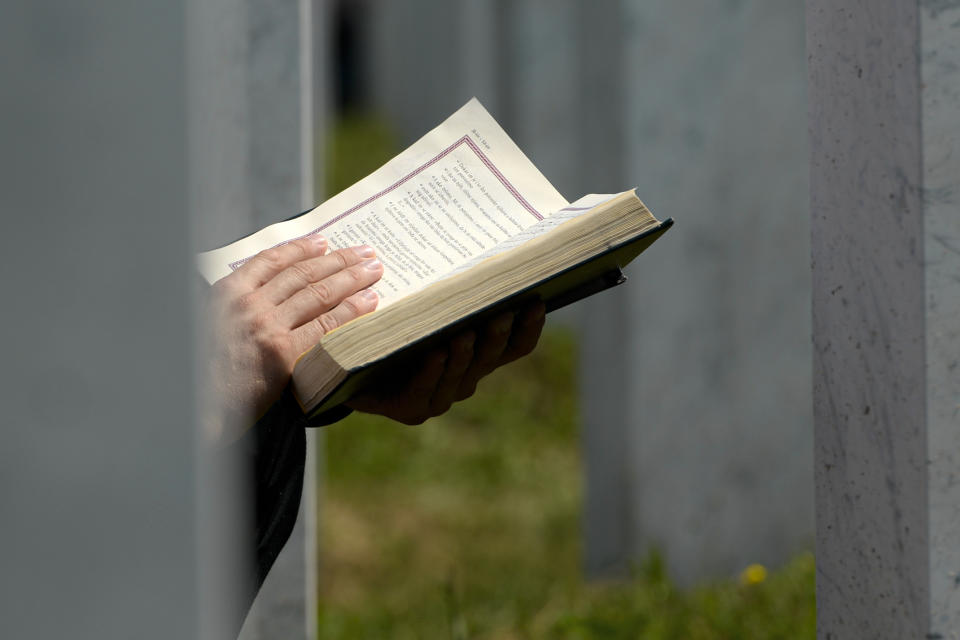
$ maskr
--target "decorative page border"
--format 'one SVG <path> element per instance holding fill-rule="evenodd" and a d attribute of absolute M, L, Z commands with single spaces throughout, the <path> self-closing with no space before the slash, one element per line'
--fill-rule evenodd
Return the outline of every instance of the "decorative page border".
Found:
<path fill-rule="evenodd" d="M 316 234 L 402 185 L 452 152 L 460 146 L 466 144 L 518 202 L 525 209 L 539 221 L 543 220 L 543 216 L 527 201 L 497 167 L 466 134 L 465 135 L 433 158 L 420 166 L 393 184 L 333 218 L 317 228 L 294 238 L 278 243 L 271 248 L 284 245 L 290 242 Z M 228 264 L 232 272 L 253 258 L 252 255 Z"/>

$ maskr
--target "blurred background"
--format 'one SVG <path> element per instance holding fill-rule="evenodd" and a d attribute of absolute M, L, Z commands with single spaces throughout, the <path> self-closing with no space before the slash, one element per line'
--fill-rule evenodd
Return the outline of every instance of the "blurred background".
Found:
<path fill-rule="evenodd" d="M 312 437 L 311 469 L 297 531 L 266 582 L 241 637 L 248 638 L 356 638 L 812 638 L 814 630 L 809 224 L 803 3 L 790 0 L 150 0 L 28 1 L 5 5 L 0 31 L 3 232 L 5 366 L 0 372 L 9 435 L 0 449 L 1 620 L 10 637 L 59 637 L 67 620 L 73 637 L 220 637 L 214 622 L 220 590 L 201 568 L 230 535 L 210 536 L 225 494 L 202 483 L 195 429 L 197 393 L 192 253 L 226 243 L 310 207 L 367 174 L 476 96 L 566 198 L 633 188 L 659 218 L 675 218 L 675 228 L 628 269 L 628 283 L 551 317 L 538 351 L 483 382 L 477 396 L 417 429 L 356 415 Z"/>
<path fill-rule="evenodd" d="M 343 0 L 329 5 L 325 120 L 318 144 L 324 169 L 317 174 L 325 193 L 333 194 L 368 174 L 475 95 L 566 198 L 634 187 L 657 216 L 676 218 L 676 229 L 628 269 L 628 284 L 553 316 L 535 355 L 495 374 L 470 401 L 414 430 L 357 414 L 326 430 L 320 507 L 320 637 L 809 638 L 814 636 L 809 240 L 803 4 L 789 1 L 759 2 L 516 0 L 458 2 Z"/>

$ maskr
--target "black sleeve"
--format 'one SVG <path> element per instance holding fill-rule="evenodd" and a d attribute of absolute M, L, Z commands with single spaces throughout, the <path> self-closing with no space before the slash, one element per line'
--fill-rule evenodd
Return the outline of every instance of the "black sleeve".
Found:
<path fill-rule="evenodd" d="M 305 468 L 306 446 L 305 428 L 324 426 L 346 417 L 352 411 L 345 407 L 337 407 L 311 420 L 304 415 L 288 387 L 283 396 L 253 428 L 256 451 L 253 461 L 253 491 L 255 510 L 256 589 L 259 589 L 281 550 L 288 540 L 296 522 L 302 491 Z"/>
<path fill-rule="evenodd" d="M 241 458 L 240 464 L 246 469 L 247 491 L 251 499 L 246 528 L 250 532 L 247 539 L 252 548 L 249 556 L 251 573 L 243 590 L 243 599 L 240 610 L 245 617 L 266 577 L 293 530 L 297 517 L 302 490 L 306 450 L 305 433 L 306 420 L 288 389 L 279 401 L 272 406 L 238 441 L 229 447 Z"/>
<path fill-rule="evenodd" d="M 352 411 L 344 407 L 338 407 L 311 420 L 304 415 L 288 386 L 281 399 L 235 444 L 245 459 L 249 473 L 249 495 L 253 497 L 252 574 L 241 608 L 245 615 L 274 563 L 291 534 L 297 519 L 303 484 L 306 452 L 305 428 L 323 426 L 340 420 Z"/>

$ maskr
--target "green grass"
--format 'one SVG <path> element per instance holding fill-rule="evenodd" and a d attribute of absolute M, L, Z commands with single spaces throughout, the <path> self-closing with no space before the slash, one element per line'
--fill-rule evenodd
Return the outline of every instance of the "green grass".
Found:
<path fill-rule="evenodd" d="M 548 329 L 535 353 L 483 380 L 475 397 L 417 428 L 358 414 L 326 429 L 326 463 L 321 540 L 320 639 L 507 639 L 536 638 L 555 639 L 742 640 L 805 639 L 815 637 L 814 566 L 812 555 L 802 555 L 754 585 L 733 580 L 682 591 L 671 584 L 656 554 L 638 567 L 629 581 L 604 584 L 587 583 L 581 575 L 580 514 L 582 497 L 574 337 L 568 332 Z M 396 153 L 389 131 L 374 118 L 355 116 L 342 120 L 331 135 L 328 183 L 332 194 L 367 174 Z"/>
<path fill-rule="evenodd" d="M 683 591 L 672 586 L 660 561 L 653 556 L 625 583 L 593 585 L 583 580 L 580 569 L 581 470 L 578 451 L 574 340 L 568 332 L 548 331 L 535 353 L 486 379 L 475 397 L 419 427 L 406 427 L 370 416 L 356 415 L 328 429 L 326 436 L 327 468 L 322 540 L 321 638 L 518 638 L 781 639 L 814 637 L 813 559 L 804 554 L 756 585 L 730 581 Z"/>

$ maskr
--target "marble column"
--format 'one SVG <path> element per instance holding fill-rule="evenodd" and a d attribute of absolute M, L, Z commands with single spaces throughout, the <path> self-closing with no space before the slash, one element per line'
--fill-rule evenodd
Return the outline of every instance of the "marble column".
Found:
<path fill-rule="evenodd" d="M 631 452 L 624 446 L 633 418 L 624 409 L 623 404 L 632 392 L 628 354 L 622 344 L 630 332 L 630 321 L 626 312 L 627 286 L 620 286 L 591 298 L 582 316 L 579 377 L 581 412 L 581 446 L 584 475 L 584 497 L 582 518 L 584 566 L 589 577 L 627 576 L 633 560 L 630 525 L 634 494 L 630 486 Z M 585 192 L 615 192 L 626 187 L 624 123 L 626 119 L 626 91 L 622 79 L 625 65 L 624 50 L 625 33 L 621 25 L 622 3 L 617 0 L 604 0 L 595 4 L 582 2 L 578 6 L 578 64 L 574 67 L 577 80 L 576 100 L 581 116 L 576 130 L 578 157 L 592 159 L 580 165 L 578 190 Z"/>
<path fill-rule="evenodd" d="M 189 206 L 184 2 L 173 0 L 60 2 L 17 0 L 4 3 L 0 25 L 0 212 L 0 271 L 3 275 L 3 301 L 0 316 L 0 400 L 3 405 L 0 452 L 0 638 L 147 639 L 191 638 L 198 636 L 197 533 L 191 283 L 192 270 Z"/>
<path fill-rule="evenodd" d="M 314 63 L 323 50 L 316 44 L 315 33 L 325 34 L 325 4 L 302 0 L 267 2 L 256 0 L 208 0 L 191 4 L 188 15 L 190 76 L 191 180 L 193 205 L 197 213 L 195 228 L 197 245 L 203 248 L 223 245 L 266 225 L 286 218 L 315 205 L 316 148 L 319 144 L 317 121 L 324 111 L 316 108 L 314 89 L 318 75 L 325 67 Z M 295 529 L 267 578 L 248 615 L 240 637 L 244 639 L 314 637 L 316 628 L 316 449 L 315 434 L 308 434 L 308 459 L 301 509 Z M 219 506 L 236 492 L 215 501 Z M 244 509 L 243 503 L 231 508 Z"/>
<path fill-rule="evenodd" d="M 583 394 L 586 483 L 586 562 L 591 575 L 615 575 L 659 549 L 672 576 L 682 584 L 735 575 L 751 562 L 777 566 L 813 544 L 807 152 L 805 129 L 803 7 L 788 0 L 731 2 L 640 0 L 615 3 L 583 26 L 586 38 L 595 40 L 584 56 L 609 55 L 584 69 L 583 122 L 592 151 L 580 159 L 586 168 L 597 162 L 610 169 L 588 190 L 633 187 L 658 216 L 675 218 L 677 226 L 629 269 L 627 285 L 590 305 L 584 316 Z"/>
<path fill-rule="evenodd" d="M 472 87 L 467 87 L 463 80 L 464 71 L 463 54 L 465 46 L 478 47 L 477 43 L 467 43 L 462 38 L 463 17 L 467 15 L 462 2 L 436 2 L 432 0 L 409 0 L 402 2 L 387 0 L 372 0 L 368 5 L 366 37 L 369 43 L 369 72 L 371 99 L 374 110 L 390 124 L 396 133 L 399 146 L 405 147 L 433 128 L 470 98 Z M 485 7 L 474 8 L 475 14 L 485 18 Z"/>
<path fill-rule="evenodd" d="M 498 113 L 500 110 L 504 70 L 501 62 L 503 38 L 501 17 L 503 13 L 499 8 L 498 0 L 459 0 L 458 25 L 460 49 L 457 53 L 460 59 L 460 95 L 469 96 L 476 96 L 491 113 Z"/>
<path fill-rule="evenodd" d="M 538 168 L 568 200 L 575 200 L 582 195 L 579 176 L 583 163 L 577 151 L 579 79 L 576 74 L 580 53 L 580 3 L 575 0 L 522 0 L 508 3 L 501 15 L 500 27 L 505 36 L 501 44 L 509 61 L 504 75 L 509 84 L 506 92 L 509 103 L 504 106 L 505 118 L 501 123 Z"/>
<path fill-rule="evenodd" d="M 960 485 L 956 481 L 960 459 L 960 132 L 960 2 L 809 0 L 807 4 L 810 115 L 813 305 L 818 631 L 820 638 L 960 638 Z"/>

